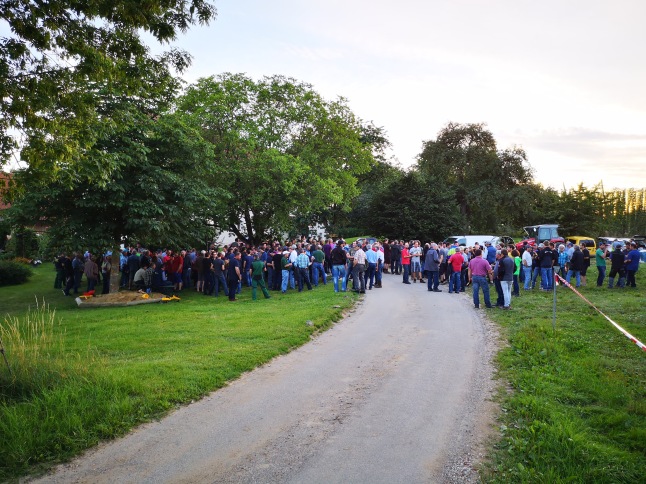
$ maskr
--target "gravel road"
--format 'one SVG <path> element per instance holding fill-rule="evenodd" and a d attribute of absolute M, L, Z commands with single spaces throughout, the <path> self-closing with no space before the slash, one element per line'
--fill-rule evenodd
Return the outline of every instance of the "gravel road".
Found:
<path fill-rule="evenodd" d="M 71 463 L 60 466 L 37 482 L 138 483 L 365 483 L 477 482 L 474 466 L 482 456 L 484 441 L 492 430 L 495 409 L 490 399 L 493 388 L 491 358 L 498 342 L 494 326 L 485 320 L 483 310 L 475 310 L 467 295 L 428 292 L 425 284 L 402 285 L 400 276 L 384 275 L 384 288 L 369 291 L 353 313 L 308 344 L 261 367 L 198 402 L 182 408 L 158 422 L 143 425 L 124 438 L 101 445 Z"/>

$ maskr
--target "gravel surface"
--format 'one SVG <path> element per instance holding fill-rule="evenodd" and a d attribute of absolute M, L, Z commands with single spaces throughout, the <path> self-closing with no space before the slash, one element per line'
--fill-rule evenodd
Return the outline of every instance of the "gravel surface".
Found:
<path fill-rule="evenodd" d="M 58 467 L 39 482 L 146 483 L 240 483 L 357 483 L 478 482 L 477 465 L 484 455 L 484 444 L 492 431 L 496 409 L 491 400 L 493 388 L 491 359 L 499 343 L 495 327 L 484 318 L 484 310 L 475 310 L 466 295 L 428 292 L 425 284 L 402 285 L 401 276 L 384 275 L 384 289 L 370 290 L 354 312 L 306 345 L 247 374 L 199 402 L 183 407 L 160 421 L 144 425 L 122 439 L 100 445 L 73 462 Z"/>

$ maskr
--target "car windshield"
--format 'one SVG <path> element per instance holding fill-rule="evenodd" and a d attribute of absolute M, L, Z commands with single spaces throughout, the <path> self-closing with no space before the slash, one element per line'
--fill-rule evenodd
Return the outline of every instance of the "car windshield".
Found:
<path fill-rule="evenodd" d="M 549 240 L 552 238 L 551 233 L 551 228 L 541 227 L 538 231 L 538 239 L 542 241 L 545 240 Z"/>
<path fill-rule="evenodd" d="M 549 240 L 559 238 L 558 232 L 556 226 L 533 226 L 525 228 L 526 232 L 532 237 L 540 241 Z"/>

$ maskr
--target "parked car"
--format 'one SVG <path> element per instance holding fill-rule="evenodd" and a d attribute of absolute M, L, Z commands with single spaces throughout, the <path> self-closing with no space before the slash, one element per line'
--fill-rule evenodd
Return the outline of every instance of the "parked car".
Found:
<path fill-rule="evenodd" d="M 510 245 L 514 245 L 515 243 L 514 239 L 512 237 L 508 236 L 497 236 L 499 237 L 494 237 L 491 242 L 492 242 L 492 245 L 496 246 L 499 244 L 504 245 L 502 246 L 507 247 Z"/>
<path fill-rule="evenodd" d="M 453 235 L 448 237 L 444 241 L 444 243 L 451 244 L 457 241 L 460 246 L 464 246 L 473 247 L 477 241 L 481 245 L 488 241 L 491 241 L 496 237 L 492 235 Z"/>
<path fill-rule="evenodd" d="M 598 245 L 605 244 L 610 247 L 611 247 L 613 243 L 618 242 L 622 245 L 620 246 L 625 246 L 630 240 L 631 239 L 620 237 L 615 237 L 609 236 L 607 237 L 598 237 L 597 242 L 598 240 Z"/>
<path fill-rule="evenodd" d="M 378 239 L 374 237 L 363 237 L 356 239 L 356 241 L 359 246 L 363 246 L 365 242 L 365 244 L 374 244 Z"/>
<path fill-rule="evenodd" d="M 576 245 L 580 245 L 583 244 L 593 255 L 596 251 L 596 245 L 594 240 L 592 237 L 582 236 L 569 236 L 565 238 L 567 242 L 571 242 Z"/>

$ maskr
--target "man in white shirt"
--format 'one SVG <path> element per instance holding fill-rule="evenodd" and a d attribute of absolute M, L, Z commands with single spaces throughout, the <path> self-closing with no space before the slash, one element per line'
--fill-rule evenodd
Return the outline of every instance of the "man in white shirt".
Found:
<path fill-rule="evenodd" d="M 533 255 L 533 247 L 529 245 L 523 253 L 521 260 L 524 277 L 524 290 L 529 290 L 531 286 L 532 263 L 533 261 L 532 257 Z"/>
<path fill-rule="evenodd" d="M 417 282 L 419 279 L 419 282 L 424 283 L 421 272 L 421 256 L 423 252 L 422 248 L 420 246 L 419 241 L 415 241 L 413 247 L 409 251 L 411 258 L 411 266 L 410 268 L 412 275 L 413 282 Z"/>
<path fill-rule="evenodd" d="M 360 246 L 359 246 L 354 254 L 353 275 L 353 290 L 360 293 L 365 294 L 366 282 L 364 276 L 365 276 L 366 260 L 366 254 Z"/>

